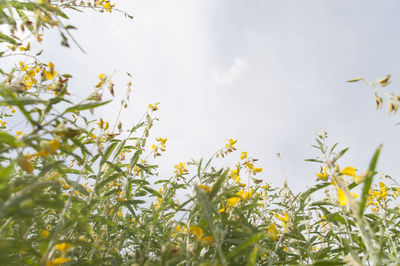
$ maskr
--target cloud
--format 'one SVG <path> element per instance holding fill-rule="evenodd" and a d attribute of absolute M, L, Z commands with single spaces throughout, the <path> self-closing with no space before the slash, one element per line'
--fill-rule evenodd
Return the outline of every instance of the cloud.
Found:
<path fill-rule="evenodd" d="M 217 83 L 222 85 L 229 86 L 233 84 L 240 76 L 240 75 L 248 69 L 248 65 L 246 60 L 244 58 L 236 57 L 234 60 L 233 64 L 229 67 L 229 69 L 222 73 L 217 76 Z"/>

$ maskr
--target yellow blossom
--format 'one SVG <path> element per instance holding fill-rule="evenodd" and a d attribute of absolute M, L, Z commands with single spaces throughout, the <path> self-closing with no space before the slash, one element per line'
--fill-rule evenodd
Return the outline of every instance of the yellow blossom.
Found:
<path fill-rule="evenodd" d="M 247 158 L 247 152 L 243 151 L 240 156 L 240 159 L 243 160 Z"/>
<path fill-rule="evenodd" d="M 212 246 L 214 241 L 214 240 L 213 236 L 204 236 L 206 237 L 202 238 L 201 242 L 202 246 Z"/>
<path fill-rule="evenodd" d="M 175 169 L 174 172 L 179 175 L 189 172 L 188 171 L 186 168 L 186 164 L 184 163 L 180 163 L 174 166 Z"/>
<path fill-rule="evenodd" d="M 65 190 L 66 189 L 70 189 L 72 187 L 66 183 L 63 179 L 59 179 L 59 181 Z"/>
<path fill-rule="evenodd" d="M 236 195 L 240 196 L 243 200 L 246 200 L 247 199 L 252 195 L 253 189 L 249 192 L 246 192 L 242 190 L 236 193 Z"/>
<path fill-rule="evenodd" d="M 18 157 L 17 160 L 16 159 L 18 165 L 25 171 L 29 173 L 32 173 L 34 169 L 33 165 L 32 164 L 29 159 L 30 157 L 31 156 L 27 156 L 21 155 L 23 156 Z"/>
<path fill-rule="evenodd" d="M 379 186 L 381 190 L 381 198 L 386 199 L 387 194 L 386 185 L 384 183 L 380 182 L 379 181 Z"/>
<path fill-rule="evenodd" d="M 60 257 L 55 259 L 50 263 L 53 263 L 49 265 L 59 265 L 63 264 L 72 260 L 73 259 L 69 258 Z"/>
<path fill-rule="evenodd" d="M 337 192 L 338 194 L 338 198 L 339 204 L 343 206 L 346 205 L 347 205 L 348 201 L 348 200 L 345 194 L 340 187 Z"/>
<path fill-rule="evenodd" d="M 234 196 L 236 197 L 232 197 L 228 199 L 227 200 L 228 206 L 234 206 L 240 201 L 241 197 Z"/>
<path fill-rule="evenodd" d="M 167 140 L 167 138 L 163 138 L 160 137 L 156 138 L 156 141 L 159 141 L 161 146 L 161 147 L 165 148 Z"/>
<path fill-rule="evenodd" d="M 51 154 L 56 154 L 58 149 L 60 148 L 60 138 L 58 137 L 50 141 L 41 141 L 40 145 L 41 149 L 36 155 L 43 156 L 41 157 L 46 157 L 50 155 Z"/>
<path fill-rule="evenodd" d="M 240 177 L 239 173 L 240 169 L 234 169 L 230 171 L 230 177 L 234 180 L 235 180 L 239 177 Z"/>
<path fill-rule="evenodd" d="M 28 68 L 27 64 L 26 66 L 22 61 L 20 62 L 19 63 L 21 72 L 22 71 L 26 71 Z"/>
<path fill-rule="evenodd" d="M 338 194 L 338 200 L 340 205 L 344 206 L 348 204 L 348 199 L 344 192 L 340 187 L 337 192 Z M 356 193 L 352 192 L 351 191 L 351 195 L 353 198 L 357 198 L 359 197 Z"/>
<path fill-rule="evenodd" d="M 323 181 L 327 180 L 328 175 L 327 174 L 327 167 L 325 167 L 323 173 L 316 173 L 316 174 L 318 178 L 318 179 L 325 180 Z"/>
<path fill-rule="evenodd" d="M 41 233 L 41 237 L 43 238 L 47 238 L 48 234 L 49 236 L 49 231 L 47 230 L 43 230 Z"/>
<path fill-rule="evenodd" d="M 211 192 L 212 191 L 212 187 L 210 187 L 206 185 L 200 184 L 199 187 L 207 194 Z"/>
<path fill-rule="evenodd" d="M 259 167 L 259 168 L 252 169 L 254 170 L 252 171 L 254 175 L 257 173 L 262 172 L 262 168 Z"/>
<path fill-rule="evenodd" d="M 254 164 L 250 162 L 246 162 L 245 165 L 249 170 L 253 170 L 254 168 Z"/>
<path fill-rule="evenodd" d="M 27 47 L 20 46 L 19 49 L 21 51 L 26 51 L 30 50 L 30 42 L 28 42 L 26 46 Z"/>
<path fill-rule="evenodd" d="M 159 110 L 158 109 L 159 102 L 155 103 L 154 105 L 150 104 L 148 105 L 150 106 L 148 106 L 151 112 Z"/>
<path fill-rule="evenodd" d="M 267 228 L 268 232 L 268 236 L 272 238 L 275 242 L 277 239 L 278 235 L 280 232 L 277 228 L 275 224 L 271 223 L 270 224 Z"/>
<path fill-rule="evenodd" d="M 191 227 L 190 225 L 189 232 L 190 234 L 195 235 L 196 239 L 199 240 L 201 239 L 203 235 L 203 231 L 202 228 L 198 227 L 199 226 L 192 225 Z"/>
<path fill-rule="evenodd" d="M 225 144 L 225 146 L 227 150 L 227 152 L 231 152 L 235 150 L 236 150 L 235 145 L 237 141 L 237 140 L 232 139 L 228 139 L 228 143 Z"/>
<path fill-rule="evenodd" d="M 54 64 L 51 62 L 48 63 L 49 70 L 44 70 L 44 74 L 47 80 L 51 80 L 57 75 L 57 71 L 54 70 Z"/>
<path fill-rule="evenodd" d="M 55 245 L 56 249 L 63 253 L 65 253 L 70 249 L 72 248 L 72 245 L 68 244 L 70 243 L 63 242 L 63 243 Z"/>
<path fill-rule="evenodd" d="M 344 175 L 349 176 L 353 176 L 353 178 L 356 174 L 356 171 L 354 167 L 350 166 L 346 167 L 340 172 Z"/>
<path fill-rule="evenodd" d="M 362 183 L 365 179 L 368 173 L 369 172 L 365 172 L 361 173 L 361 174 L 357 176 L 358 175 L 353 176 L 353 178 L 354 182 L 358 184 Z"/>

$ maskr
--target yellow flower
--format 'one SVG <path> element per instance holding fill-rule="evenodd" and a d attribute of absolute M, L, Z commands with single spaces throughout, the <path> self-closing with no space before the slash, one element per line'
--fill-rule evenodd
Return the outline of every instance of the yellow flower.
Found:
<path fill-rule="evenodd" d="M 199 226 L 192 225 L 191 227 L 190 225 L 189 232 L 190 234 L 195 235 L 196 239 L 199 240 L 201 239 L 203 235 L 203 231 L 202 228 L 198 227 Z"/>
<path fill-rule="evenodd" d="M 236 178 L 240 177 L 239 172 L 241 170 L 237 169 L 233 169 L 232 171 L 231 169 L 230 176 L 233 180 L 236 180 Z"/>
<path fill-rule="evenodd" d="M 202 246 L 212 246 L 214 241 L 214 240 L 213 236 L 205 236 L 202 240 L 201 242 Z"/>
<path fill-rule="evenodd" d="M 21 51 L 26 51 L 30 50 L 30 43 L 29 41 L 26 47 L 20 46 L 19 49 Z"/>
<path fill-rule="evenodd" d="M 316 173 L 316 174 L 318 178 L 318 179 L 325 180 L 323 181 L 327 180 L 328 175 L 327 174 L 327 167 L 325 167 L 323 173 Z"/>
<path fill-rule="evenodd" d="M 18 157 L 17 160 L 16 159 L 18 165 L 25 171 L 29 173 L 32 173 L 34 169 L 34 168 L 32 164 L 29 159 L 31 157 L 22 155 L 23 156 Z"/>
<path fill-rule="evenodd" d="M 161 208 L 160 207 L 162 203 L 162 198 L 158 197 L 157 198 L 157 203 L 153 206 L 155 206 L 155 209 Z"/>
<path fill-rule="evenodd" d="M 241 197 L 234 196 L 236 197 L 232 197 L 228 199 L 227 200 L 228 206 L 234 206 L 240 201 Z"/>
<path fill-rule="evenodd" d="M 379 181 L 379 186 L 381 190 L 381 198 L 386 199 L 387 193 L 386 187 L 384 183 L 380 182 Z"/>
<path fill-rule="evenodd" d="M 158 109 L 159 102 L 155 103 L 154 105 L 150 104 L 148 105 L 150 106 L 148 106 L 151 112 L 159 110 Z"/>
<path fill-rule="evenodd" d="M 26 66 L 22 61 L 20 62 L 19 63 L 21 72 L 22 71 L 26 71 L 28 68 L 27 64 Z"/>
<path fill-rule="evenodd" d="M 212 187 L 210 187 L 206 185 L 200 184 L 199 187 L 207 194 L 211 192 L 212 191 Z"/>
<path fill-rule="evenodd" d="M 63 243 L 55 245 L 56 249 L 63 253 L 65 253 L 70 249 L 73 247 L 68 243 L 64 242 Z"/>
<path fill-rule="evenodd" d="M 249 170 L 253 170 L 254 168 L 254 164 L 250 162 L 246 162 L 245 165 Z"/>
<path fill-rule="evenodd" d="M 220 208 L 218 212 L 221 213 L 226 211 L 226 207 L 224 202 L 222 200 L 222 206 L 221 210 Z"/>
<path fill-rule="evenodd" d="M 277 237 L 280 232 L 277 228 L 275 224 L 271 223 L 270 224 L 267 228 L 268 232 L 268 236 L 272 238 L 275 242 L 277 239 Z"/>
<path fill-rule="evenodd" d="M 49 231 L 47 230 L 43 230 L 41 234 L 42 239 L 43 238 L 47 238 L 48 234 L 49 236 Z"/>
<path fill-rule="evenodd" d="M 51 62 L 49 62 L 48 67 L 49 67 L 49 71 L 45 70 L 44 71 L 45 78 L 48 80 L 52 80 L 57 74 L 57 71 L 54 70 L 54 64 Z"/>
<path fill-rule="evenodd" d="M 254 175 L 257 173 L 262 172 L 262 168 L 254 168 L 256 169 L 252 169 L 254 170 L 252 171 Z"/>
<path fill-rule="evenodd" d="M 59 257 L 52 261 L 50 265 L 59 265 L 63 264 L 72 260 L 73 259 L 69 258 Z"/>
<path fill-rule="evenodd" d="M 251 192 L 246 192 L 242 190 L 236 193 L 236 195 L 240 196 L 243 200 L 244 200 L 248 199 L 252 194 L 253 190 L 252 188 Z"/>
<path fill-rule="evenodd" d="M 287 212 L 285 212 L 283 217 L 282 217 L 277 213 L 276 212 L 275 217 L 282 221 L 286 222 L 287 220 L 288 222 L 289 217 Z"/>
<path fill-rule="evenodd" d="M 106 81 L 107 79 L 107 75 L 105 74 L 99 74 L 98 77 L 100 80 L 97 84 L 96 87 L 97 88 L 101 87 Z"/>
<path fill-rule="evenodd" d="M 357 175 L 353 176 L 353 178 L 354 182 L 358 184 L 362 183 L 365 179 L 368 173 L 369 172 L 365 172 L 361 173 L 358 177 Z"/>
<path fill-rule="evenodd" d="M 238 140 L 228 139 L 228 143 L 225 144 L 226 150 L 226 152 L 231 152 L 235 150 L 236 150 L 235 145 L 237 141 Z"/>
<path fill-rule="evenodd" d="M 184 163 L 180 163 L 174 166 L 175 169 L 174 172 L 179 175 L 189 172 L 188 171 L 186 168 L 186 164 Z"/>
<path fill-rule="evenodd" d="M 97 123 L 95 124 L 99 125 L 100 128 L 103 128 L 104 122 L 102 118 L 99 119 L 101 120 Z"/>
<path fill-rule="evenodd" d="M 354 167 L 350 166 L 346 167 L 340 172 L 344 175 L 349 176 L 353 176 L 353 178 L 356 174 L 356 171 Z"/>
<path fill-rule="evenodd" d="M 155 141 L 159 141 L 162 148 L 165 148 L 167 140 L 167 138 L 163 138 L 159 137 L 155 139 L 157 140 Z"/>
<path fill-rule="evenodd" d="M 348 204 L 348 199 L 345 194 L 341 188 L 339 188 L 337 192 L 338 194 L 338 200 L 340 205 L 344 206 Z M 353 198 L 357 198 L 359 197 L 356 193 L 352 192 L 351 191 L 351 195 Z"/>
<path fill-rule="evenodd" d="M 48 155 L 52 154 L 56 154 L 58 149 L 60 148 L 60 138 L 58 137 L 50 141 L 41 141 L 40 145 L 41 149 L 38 153 L 34 154 L 44 157 L 50 156 Z"/>
<path fill-rule="evenodd" d="M 340 187 L 337 192 L 338 194 L 338 198 L 339 204 L 343 206 L 347 205 L 348 201 L 348 200 L 345 194 Z"/>
<path fill-rule="evenodd" d="M 243 160 L 247 158 L 247 152 L 243 151 L 240 156 L 240 159 Z"/>
<path fill-rule="evenodd" d="M 66 183 L 63 179 L 59 179 L 59 181 L 65 190 L 66 189 L 70 189 L 72 187 Z"/>

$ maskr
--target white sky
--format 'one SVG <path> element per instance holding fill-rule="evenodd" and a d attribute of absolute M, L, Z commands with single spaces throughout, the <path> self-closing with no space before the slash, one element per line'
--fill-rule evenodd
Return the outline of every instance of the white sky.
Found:
<path fill-rule="evenodd" d="M 59 36 L 48 37 L 43 58 L 52 60 L 60 71 L 74 75 L 70 90 L 81 95 L 90 94 L 99 73 L 111 73 L 116 70 L 115 80 L 120 85 L 115 88 L 118 94 L 125 95 L 125 72 L 133 73 L 133 92 L 129 112 L 123 115 L 122 122 L 129 124 L 142 115 L 149 103 L 160 102 L 159 121 L 153 131 L 153 136 L 168 137 L 167 153 L 158 160 L 163 175 L 172 174 L 175 163 L 210 156 L 230 138 L 238 139 L 237 147 L 260 159 L 259 164 L 264 170 L 260 177 L 277 185 L 282 184 L 281 164 L 275 156 L 279 151 L 285 163 L 289 184 L 297 191 L 314 182 L 319 165 L 303 161 L 318 154 L 311 146 L 316 134 L 324 130 L 328 131 L 330 143 L 340 142 L 340 148 L 351 147 L 340 165 L 352 165 L 365 171 L 376 147 L 383 142 L 384 147 L 378 169 L 397 177 L 399 173 L 399 127 L 394 124 L 400 120 L 397 116 L 387 117 L 386 104 L 383 111 L 375 111 L 373 91 L 363 84 L 348 84 L 346 80 L 360 76 L 375 80 L 389 73 L 393 74 L 392 90 L 396 91 L 400 74 L 397 64 L 400 60 L 399 15 L 400 1 L 390 0 L 384 2 L 368 0 L 338 1 L 284 0 L 277 1 L 246 0 L 137 0 L 116 1 L 116 5 L 134 16 L 132 21 L 119 14 L 96 14 L 90 10 L 81 14 L 71 13 L 71 23 L 79 28 L 73 35 L 88 53 L 83 55 L 76 47 L 66 49 L 59 46 Z M 114 120 L 118 109 L 118 102 L 102 110 L 103 119 Z M 227 161 L 232 165 L 240 157 L 237 152 Z"/>

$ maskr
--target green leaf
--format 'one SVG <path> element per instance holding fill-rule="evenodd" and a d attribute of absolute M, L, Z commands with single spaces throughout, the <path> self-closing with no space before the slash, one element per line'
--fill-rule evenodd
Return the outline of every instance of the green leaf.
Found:
<path fill-rule="evenodd" d="M 12 38 L 0 32 L 0 42 L 5 42 L 3 41 L 13 44 L 17 44 L 17 42 Z"/>
<path fill-rule="evenodd" d="M 306 203 L 306 199 L 312 194 L 317 191 L 330 185 L 332 183 L 328 182 L 323 182 L 325 183 L 320 183 L 311 188 L 304 192 L 296 196 L 297 197 L 295 198 L 300 197 L 300 208 L 298 209 L 303 210 L 304 208 Z"/>
<path fill-rule="evenodd" d="M 14 147 L 23 147 L 24 145 L 24 143 L 13 136 L 5 132 L 0 130 L 0 143 L 4 143 Z"/>
<path fill-rule="evenodd" d="M 52 162 L 43 166 L 39 175 L 41 177 L 42 177 L 46 174 L 51 171 L 55 168 L 59 168 L 59 167 L 64 165 L 64 161 L 62 160 L 59 160 Z"/>
<path fill-rule="evenodd" d="M 124 139 L 120 144 L 117 149 L 114 156 L 114 159 L 120 154 L 123 148 L 125 148 L 126 141 L 128 140 Z"/>
<path fill-rule="evenodd" d="M 145 186 L 141 188 L 144 190 L 145 190 L 154 196 L 161 198 L 163 197 L 155 190 L 149 187 Z"/>
<path fill-rule="evenodd" d="M 375 170 L 377 162 L 382 146 L 383 145 L 380 145 L 375 152 L 375 153 L 370 163 L 369 169 L 366 177 L 364 183 L 361 199 L 359 211 L 359 215 L 360 217 L 363 215 L 368 196 L 369 191 L 371 187 L 374 175 L 376 174 Z"/>
<path fill-rule="evenodd" d="M 212 190 L 209 196 L 209 199 L 212 200 L 216 195 L 221 187 L 227 176 L 228 170 L 227 170 L 221 175 L 220 175 L 214 184 L 212 188 Z"/>
<path fill-rule="evenodd" d="M 106 185 L 111 182 L 122 176 L 123 173 L 116 173 L 114 174 L 113 174 L 107 177 L 96 185 L 95 187 L 95 191 L 97 192 Z"/>
<path fill-rule="evenodd" d="M 235 256 L 239 253 L 243 251 L 250 246 L 256 243 L 261 239 L 265 237 L 265 233 L 259 233 L 257 234 L 256 234 L 247 240 L 242 243 L 233 250 L 232 251 L 228 256 L 228 258 L 231 258 Z"/>
<path fill-rule="evenodd" d="M 255 245 L 250 255 L 246 265 L 249 266 L 256 265 L 256 263 L 259 247 L 258 249 L 258 245 Z"/>
<path fill-rule="evenodd" d="M 112 101 L 110 100 L 102 102 L 94 102 L 83 104 L 76 105 L 68 108 L 64 111 L 67 112 L 75 112 L 84 110 L 91 109 L 107 104 Z"/>
<path fill-rule="evenodd" d="M 101 168 L 110 156 L 113 151 L 117 145 L 119 143 L 114 142 L 109 145 L 104 153 L 104 154 L 101 159 L 100 164 L 100 170 Z"/>
<path fill-rule="evenodd" d="M 142 152 L 142 150 L 137 150 L 132 157 L 131 160 L 129 169 L 132 171 L 134 166 L 136 165 Z"/>

